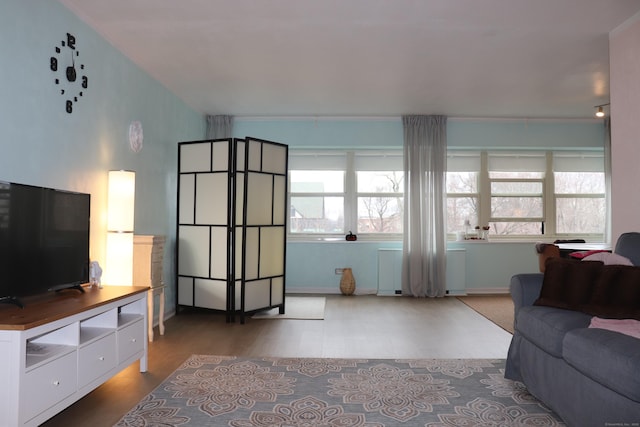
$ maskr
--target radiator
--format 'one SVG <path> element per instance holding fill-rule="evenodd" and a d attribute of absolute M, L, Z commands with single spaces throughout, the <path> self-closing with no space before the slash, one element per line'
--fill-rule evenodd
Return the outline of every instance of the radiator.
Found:
<path fill-rule="evenodd" d="M 399 294 L 401 290 L 402 260 L 402 249 L 378 249 L 378 295 L 392 295 Z M 447 293 L 451 295 L 462 295 L 466 294 L 466 249 L 451 249 L 447 250 L 446 285 Z"/>

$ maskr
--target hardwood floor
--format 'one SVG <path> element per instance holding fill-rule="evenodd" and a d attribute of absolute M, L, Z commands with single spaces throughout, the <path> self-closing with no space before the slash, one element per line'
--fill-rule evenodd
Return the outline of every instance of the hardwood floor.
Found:
<path fill-rule="evenodd" d="M 506 358 L 511 335 L 453 297 L 434 299 L 419 299 L 403 297 L 351 296 L 329 295 L 327 299 L 324 320 L 265 320 L 247 319 L 245 324 L 227 324 L 223 314 L 199 311 L 184 311 L 166 321 L 165 335 L 161 336 L 156 332 L 153 342 L 149 343 L 149 368 L 147 373 L 141 374 L 137 363 L 129 367 L 78 402 L 48 421 L 43 426 L 89 426 L 93 427 L 112 426 L 141 399 L 150 392 L 170 374 L 191 354 L 211 354 L 253 357 L 267 356 L 284 357 L 399 358 Z"/>

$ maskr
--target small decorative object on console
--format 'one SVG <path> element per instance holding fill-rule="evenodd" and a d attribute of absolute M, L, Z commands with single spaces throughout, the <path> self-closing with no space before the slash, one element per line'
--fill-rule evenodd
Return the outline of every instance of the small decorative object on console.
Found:
<path fill-rule="evenodd" d="M 478 224 L 476 227 L 475 225 L 475 235 L 473 234 L 469 235 L 469 234 L 466 235 L 465 240 L 488 240 L 488 236 L 490 228 L 489 226 L 484 226 L 480 227 Z"/>
<path fill-rule="evenodd" d="M 357 241 L 357 235 L 353 234 L 350 230 L 349 232 L 345 237 L 346 241 Z"/>
<path fill-rule="evenodd" d="M 97 261 L 92 261 L 90 264 L 90 283 L 91 287 L 96 286 L 101 289 L 102 288 L 101 279 L 102 273 L 102 269 Z"/>

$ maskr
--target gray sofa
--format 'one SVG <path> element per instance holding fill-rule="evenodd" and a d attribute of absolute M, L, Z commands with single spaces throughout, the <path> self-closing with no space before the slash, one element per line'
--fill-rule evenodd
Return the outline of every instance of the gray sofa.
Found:
<path fill-rule="evenodd" d="M 515 308 L 515 330 L 508 354 L 505 374 L 506 378 L 523 382 L 529 391 L 562 418 L 569 426 L 582 427 L 640 425 L 640 339 L 614 331 L 588 327 L 593 317 L 637 318 L 640 283 L 640 267 L 604 266 L 600 263 L 585 263 L 553 268 L 554 272 L 562 271 L 564 281 L 571 281 L 571 275 L 581 276 L 572 284 L 556 288 L 557 294 L 543 288 L 543 283 L 549 288 L 549 263 L 546 270 L 547 278 L 541 273 L 516 275 L 511 279 L 510 288 Z M 618 306 L 613 309 L 605 304 L 594 304 L 594 298 L 602 299 L 602 290 L 607 280 L 615 283 L 606 289 L 621 294 L 608 300 Z M 635 244 L 625 250 L 634 263 L 640 262 L 640 244 Z M 640 233 L 630 233 L 634 239 L 640 239 Z M 615 251 L 619 251 L 620 240 Z M 568 297 L 572 287 L 574 293 Z M 573 269 L 569 275 L 566 269 Z M 616 282 L 624 282 L 620 287 Z"/>

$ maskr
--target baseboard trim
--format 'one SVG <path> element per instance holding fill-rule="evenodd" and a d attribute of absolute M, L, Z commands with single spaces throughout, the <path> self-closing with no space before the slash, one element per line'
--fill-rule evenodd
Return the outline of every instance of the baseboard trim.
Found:
<path fill-rule="evenodd" d="M 330 295 L 334 294 L 338 295 L 341 294 L 340 289 L 335 287 L 286 287 L 286 294 L 325 294 Z M 357 284 L 353 295 L 376 295 L 378 289 L 372 289 L 368 288 L 358 289 Z"/>
<path fill-rule="evenodd" d="M 485 288 L 474 288 L 447 290 L 447 295 L 452 296 L 460 296 L 477 294 L 509 294 L 510 292 L 508 288 L 502 287 L 487 287 Z M 317 286 L 315 287 L 287 287 L 286 293 L 297 294 L 325 294 L 329 295 L 336 294 L 341 294 L 339 288 L 335 287 L 327 287 Z M 363 288 L 359 289 L 356 285 L 355 295 L 369 295 L 388 296 L 401 295 L 401 291 L 391 290 L 384 290 L 378 291 L 377 289 L 367 288 Z"/>
<path fill-rule="evenodd" d="M 475 288 L 471 289 L 467 288 L 466 291 L 466 295 L 491 294 L 510 294 L 510 292 L 509 288 L 501 287 L 490 287 L 488 288 Z"/>

